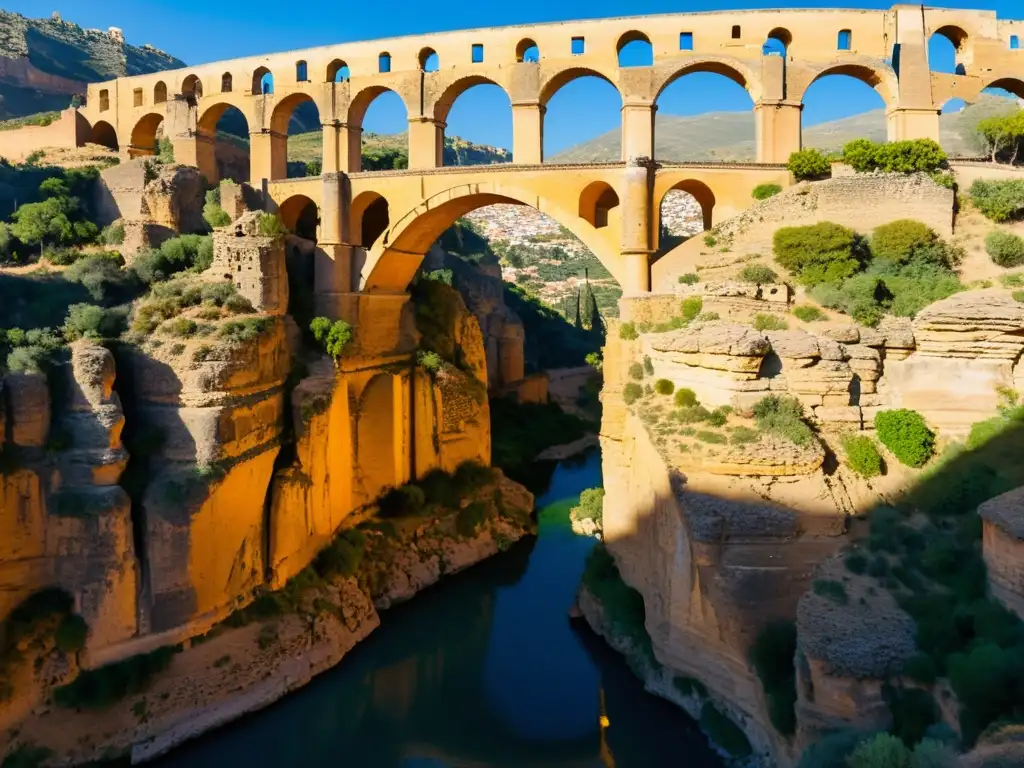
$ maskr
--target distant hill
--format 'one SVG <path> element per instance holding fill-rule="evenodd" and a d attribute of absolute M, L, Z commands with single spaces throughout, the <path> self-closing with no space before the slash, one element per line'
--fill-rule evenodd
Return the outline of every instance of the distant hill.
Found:
<path fill-rule="evenodd" d="M 655 136 L 657 158 L 668 161 L 722 161 L 749 162 L 755 160 L 754 122 L 752 111 L 711 113 L 690 117 L 658 115 Z M 970 155 L 983 154 L 984 150 L 975 132 L 978 121 L 984 117 L 1017 109 L 1017 101 L 986 95 L 976 103 L 956 112 L 940 116 L 941 142 L 950 155 Z M 803 131 L 804 146 L 827 150 L 839 149 L 847 142 L 856 138 L 867 138 L 878 141 L 886 140 L 885 114 L 883 110 L 874 110 L 851 117 L 807 127 Z M 615 129 L 593 139 L 578 144 L 551 157 L 548 162 L 594 162 L 619 160 L 620 154 L 620 131 Z"/>
<path fill-rule="evenodd" d="M 73 22 L 64 21 L 56 12 L 50 19 L 31 19 L 16 13 L 0 10 L 0 120 L 67 108 L 74 94 L 84 94 L 88 83 L 103 81 L 121 76 L 143 74 L 185 66 L 183 61 L 148 45 L 139 47 L 126 43 L 118 30 L 85 29 Z"/>

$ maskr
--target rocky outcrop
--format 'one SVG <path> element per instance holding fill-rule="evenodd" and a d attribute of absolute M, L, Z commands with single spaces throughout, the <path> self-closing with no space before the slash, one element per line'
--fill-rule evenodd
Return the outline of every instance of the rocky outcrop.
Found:
<path fill-rule="evenodd" d="M 162 165 L 154 162 L 153 158 L 136 158 L 105 169 L 101 172 L 96 194 L 95 206 L 99 223 L 107 224 L 120 219 L 126 224 L 126 243 L 136 248 L 140 246 L 158 246 L 161 241 L 178 233 L 191 233 L 209 231 L 202 215 L 206 183 L 197 168 L 180 165 Z"/>

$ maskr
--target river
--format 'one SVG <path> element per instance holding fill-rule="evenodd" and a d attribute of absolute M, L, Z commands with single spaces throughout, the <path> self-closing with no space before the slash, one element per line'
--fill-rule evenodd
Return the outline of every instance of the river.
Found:
<path fill-rule="evenodd" d="M 592 540 L 571 534 L 567 513 L 583 489 L 601 484 L 600 455 L 595 450 L 584 457 L 558 463 L 545 492 L 537 496 L 539 534 L 382 614 L 382 626 L 332 670 L 269 708 L 181 747 L 157 763 L 162 768 L 325 766 L 389 768 L 451 768 L 495 766 L 583 766 L 716 768 L 722 765 L 691 718 L 666 701 L 646 693 L 623 659 L 580 623 L 567 618 Z"/>

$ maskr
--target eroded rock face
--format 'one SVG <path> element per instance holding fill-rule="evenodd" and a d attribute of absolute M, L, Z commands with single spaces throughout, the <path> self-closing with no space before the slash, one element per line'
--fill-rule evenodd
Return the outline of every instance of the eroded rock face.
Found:
<path fill-rule="evenodd" d="M 201 232 L 207 229 L 202 216 L 202 211 L 206 186 L 204 179 L 196 167 L 180 165 L 158 166 L 158 174 L 155 179 L 146 183 L 142 193 L 142 215 L 149 220 L 177 232 Z"/>

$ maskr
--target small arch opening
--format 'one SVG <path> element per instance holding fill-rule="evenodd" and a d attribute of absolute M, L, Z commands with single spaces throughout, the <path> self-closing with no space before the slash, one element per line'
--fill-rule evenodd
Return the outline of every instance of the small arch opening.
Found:
<path fill-rule="evenodd" d="M 792 35 L 788 30 L 781 28 L 775 28 L 768 35 L 765 42 L 762 46 L 762 55 L 776 55 L 786 57 L 790 45 L 792 41 Z"/>
<path fill-rule="evenodd" d="M 202 83 L 198 76 L 193 74 L 185 78 L 182 85 L 181 93 L 189 104 L 194 106 L 203 95 Z"/>
<path fill-rule="evenodd" d="M 644 66 L 653 66 L 654 60 L 652 44 L 646 35 L 638 31 L 630 31 L 621 36 L 617 44 L 617 50 L 618 64 L 620 68 Z"/>
<path fill-rule="evenodd" d="M 512 110 L 510 98 L 503 88 L 492 82 L 478 78 L 483 82 L 477 82 L 462 90 L 446 108 L 445 103 L 450 97 L 445 94 L 437 105 L 435 114 L 437 118 L 446 124 L 445 136 L 457 136 L 474 144 L 498 148 L 512 146 Z M 506 152 L 498 159 L 493 156 L 483 158 L 473 147 L 451 141 L 445 138 L 443 150 L 442 165 L 447 166 L 472 165 L 493 162 L 511 162 L 511 154 Z M 488 119 L 484 122 L 479 119 L 479 115 L 487 115 Z M 468 81 L 473 84 L 475 78 Z"/>
<path fill-rule="evenodd" d="M 306 61 L 302 60 L 296 62 L 296 82 L 299 83 L 308 82 L 308 66 Z"/>
<path fill-rule="evenodd" d="M 803 146 L 824 151 L 837 151 L 842 149 L 844 140 L 835 130 L 834 121 L 857 117 L 859 136 L 881 143 L 887 141 L 886 101 L 879 89 L 882 83 L 873 71 L 854 68 L 846 68 L 839 71 L 826 74 L 816 79 L 803 94 L 802 133 Z"/>
<path fill-rule="evenodd" d="M 378 87 L 361 91 L 353 101 L 349 111 L 349 125 L 360 125 L 363 130 L 360 136 L 361 147 L 360 168 L 364 171 L 403 169 L 408 167 L 408 113 L 404 101 L 395 91 Z M 369 146 L 371 140 L 374 146 Z"/>
<path fill-rule="evenodd" d="M 326 73 L 326 81 L 336 83 L 347 82 L 350 78 L 350 71 L 348 66 L 343 60 L 334 60 L 328 66 Z"/>
<path fill-rule="evenodd" d="M 733 25 L 731 32 L 731 39 L 737 40 L 741 38 L 741 29 L 740 25 Z"/>
<path fill-rule="evenodd" d="M 929 39 L 928 48 L 928 58 L 931 71 L 963 75 L 967 75 L 965 57 L 968 35 L 963 29 L 952 25 L 947 25 L 935 31 Z"/>
<path fill-rule="evenodd" d="M 619 198 L 614 189 L 606 182 L 599 181 L 590 183 L 580 195 L 578 215 L 596 228 L 603 228 L 609 225 L 609 213 L 619 205 Z"/>
<path fill-rule="evenodd" d="M 233 79 L 230 73 L 225 72 L 221 78 L 221 93 L 228 93 L 232 92 L 233 88 Z"/>
<path fill-rule="evenodd" d="M 517 62 L 526 63 L 538 63 L 540 58 L 539 48 L 533 40 L 528 38 L 522 40 L 517 44 L 516 53 L 516 58 Z"/>
<path fill-rule="evenodd" d="M 259 67 L 254 71 L 252 76 L 251 91 L 252 95 L 261 95 L 269 93 L 273 93 L 273 77 L 269 69 L 265 67 Z M 269 88 L 269 90 L 264 89 Z"/>
<path fill-rule="evenodd" d="M 662 198 L 659 209 L 659 250 L 663 253 L 668 251 L 697 234 L 711 229 L 713 225 L 713 213 L 716 200 L 710 188 L 702 182 L 690 179 L 678 182 L 669 189 Z"/>
<path fill-rule="evenodd" d="M 317 229 L 319 222 L 319 213 L 316 203 L 304 195 L 294 195 L 286 200 L 279 206 L 278 213 L 282 223 L 292 234 L 298 237 L 315 242 L 317 238 Z"/>
<path fill-rule="evenodd" d="M 115 151 L 119 149 L 119 145 L 116 132 L 110 124 L 104 121 L 99 121 L 92 127 L 88 143 L 104 146 Z"/>
<path fill-rule="evenodd" d="M 207 169 L 200 166 L 200 171 L 212 179 L 212 175 L 216 173 L 216 179 L 230 179 L 239 183 L 249 181 L 250 176 L 249 125 L 243 113 L 235 107 L 221 103 L 207 108 L 200 117 L 197 124 L 197 132 L 213 142 L 214 152 L 214 168 Z"/>
<path fill-rule="evenodd" d="M 425 48 L 420 51 L 418 58 L 419 68 L 424 72 L 435 72 L 439 70 L 439 55 L 432 48 Z"/>
<path fill-rule="evenodd" d="M 363 192 L 354 199 L 351 207 L 352 225 L 352 232 L 360 237 L 359 247 L 370 248 L 387 229 L 390 223 L 389 216 L 389 207 L 387 199 L 374 192 Z"/>
<path fill-rule="evenodd" d="M 391 54 L 384 52 L 379 54 L 378 63 L 378 69 L 379 73 L 391 73 Z"/>
<path fill-rule="evenodd" d="M 165 103 L 167 100 L 167 85 L 162 81 L 158 81 L 154 87 L 154 103 Z"/>

